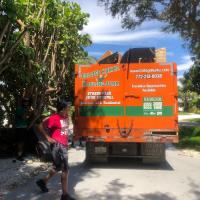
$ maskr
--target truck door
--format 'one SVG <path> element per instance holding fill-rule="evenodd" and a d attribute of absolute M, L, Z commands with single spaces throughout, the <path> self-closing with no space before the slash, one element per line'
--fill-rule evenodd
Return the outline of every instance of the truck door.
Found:
<path fill-rule="evenodd" d="M 170 132 L 178 129 L 177 118 L 177 97 L 176 68 L 175 64 L 167 64 L 161 65 L 157 63 L 140 63 L 136 64 L 127 64 L 127 72 L 125 86 L 125 98 L 127 122 L 129 124 L 132 122 L 134 124 L 133 129 L 138 130 L 134 132 L 137 135 L 144 134 L 144 132 L 158 132 L 162 130 Z"/>

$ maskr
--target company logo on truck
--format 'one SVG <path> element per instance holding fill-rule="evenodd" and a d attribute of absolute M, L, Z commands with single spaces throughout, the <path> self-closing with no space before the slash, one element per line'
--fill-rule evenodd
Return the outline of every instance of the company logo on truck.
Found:
<path fill-rule="evenodd" d="M 98 77 L 102 75 L 107 75 L 107 74 L 115 72 L 120 71 L 120 70 L 119 66 L 111 66 L 113 67 L 104 68 L 100 70 L 96 70 L 88 73 L 83 73 L 81 74 L 81 78 L 85 79 L 87 78 Z"/>
<path fill-rule="evenodd" d="M 113 81 L 99 82 L 91 82 L 83 81 L 82 84 L 83 87 L 89 87 L 104 86 L 108 86 L 113 87 L 111 86 L 116 87 L 120 85 L 119 81 Z"/>
<path fill-rule="evenodd" d="M 120 82 L 118 81 L 103 81 L 107 78 L 108 74 L 116 72 L 121 70 L 120 69 L 119 66 L 111 66 L 113 67 L 104 68 L 100 70 L 96 70 L 88 73 L 83 73 L 81 74 L 81 78 L 85 79 L 92 78 L 96 78 L 95 81 L 91 81 L 83 80 L 82 82 L 82 86 L 85 87 L 91 87 L 102 86 L 106 86 L 115 87 L 120 86 Z"/>

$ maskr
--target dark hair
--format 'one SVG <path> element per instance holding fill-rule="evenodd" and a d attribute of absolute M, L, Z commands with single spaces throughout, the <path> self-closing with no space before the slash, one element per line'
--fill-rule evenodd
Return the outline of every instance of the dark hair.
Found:
<path fill-rule="evenodd" d="M 59 112 L 65 108 L 71 105 L 71 102 L 68 102 L 64 100 L 58 100 L 57 103 L 57 107 L 56 105 L 57 109 L 58 113 Z"/>

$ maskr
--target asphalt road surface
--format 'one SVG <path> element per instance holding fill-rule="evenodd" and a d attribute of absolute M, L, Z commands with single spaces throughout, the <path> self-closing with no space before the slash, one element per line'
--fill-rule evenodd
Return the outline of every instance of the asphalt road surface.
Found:
<path fill-rule="evenodd" d="M 188 120 L 193 119 L 200 119 L 200 114 L 191 114 L 189 115 L 179 115 L 178 118 L 179 122 L 179 126 L 183 126 L 192 127 L 200 126 L 200 123 L 198 122 L 191 122 Z"/>
<path fill-rule="evenodd" d="M 161 165 L 144 165 L 140 160 L 134 159 L 113 159 L 108 161 L 110 162 L 103 164 L 97 164 L 89 165 L 84 162 L 84 149 L 80 150 L 71 149 L 69 153 L 71 169 L 70 168 L 69 185 L 69 192 L 78 200 L 200 200 L 200 156 L 191 157 L 169 145 L 167 152 L 167 162 Z M 44 174 L 41 173 L 40 175 L 29 181 L 24 185 L 21 186 L 11 193 L 6 196 L 5 200 L 59 200 L 61 195 L 60 174 L 56 175 L 51 181 L 48 186 L 50 190 L 49 193 L 42 194 L 35 185 L 35 181 Z"/>

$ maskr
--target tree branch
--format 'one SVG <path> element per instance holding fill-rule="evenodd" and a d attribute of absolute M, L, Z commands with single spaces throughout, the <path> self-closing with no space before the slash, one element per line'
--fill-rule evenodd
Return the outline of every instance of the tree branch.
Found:
<path fill-rule="evenodd" d="M 41 33 L 43 33 L 44 29 L 45 21 L 46 7 L 44 5 L 43 14 L 43 18 L 42 16 L 40 27 Z"/>
<path fill-rule="evenodd" d="M 0 45 L 1 45 L 3 38 L 5 34 L 8 29 L 8 28 L 11 23 L 10 21 L 7 21 L 6 25 L 4 27 L 3 31 L 1 32 L 0 39 Z"/>
<path fill-rule="evenodd" d="M 52 53 L 51 69 L 51 75 L 53 76 L 55 71 L 56 65 L 56 60 L 57 46 L 57 41 L 54 42 L 54 47 Z"/>
<path fill-rule="evenodd" d="M 55 30 L 54 28 L 53 34 L 51 36 L 48 46 L 45 56 L 43 60 L 43 62 L 44 64 L 46 60 L 50 49 L 50 47 L 52 43 L 52 41 L 54 37 L 55 31 Z"/>
<path fill-rule="evenodd" d="M 25 24 L 20 20 L 22 19 L 18 19 L 16 20 L 17 24 L 21 26 L 21 27 L 22 32 L 25 28 Z"/>
<path fill-rule="evenodd" d="M 11 32 L 12 25 L 11 23 L 8 29 L 7 34 L 7 35 L 4 47 L 5 52 L 6 50 L 8 45 Z"/>
<path fill-rule="evenodd" d="M 42 6 L 39 11 L 37 18 L 38 20 L 41 15 L 43 10 L 43 9 L 45 5 L 45 0 L 42 1 Z"/>
<path fill-rule="evenodd" d="M 61 77 L 64 78 L 65 68 L 65 63 L 63 59 L 62 64 Z"/>
<path fill-rule="evenodd" d="M 15 43 L 8 52 L 3 59 L 3 60 L 0 61 L 0 66 L 1 66 L 8 60 L 10 56 L 12 56 L 13 53 L 17 46 L 20 42 L 21 40 L 24 36 L 27 30 L 27 28 L 24 29 L 24 30 L 19 36 Z M 0 70 L 0 76 L 3 72 L 4 71 L 9 67 L 7 66 L 6 66 L 1 69 Z"/>

